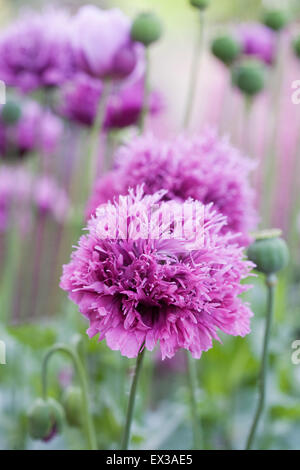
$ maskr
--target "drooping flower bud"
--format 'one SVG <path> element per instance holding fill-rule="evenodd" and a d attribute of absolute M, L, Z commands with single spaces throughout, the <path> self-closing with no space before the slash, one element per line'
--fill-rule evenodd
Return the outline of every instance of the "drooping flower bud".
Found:
<path fill-rule="evenodd" d="M 287 266 L 289 258 L 289 251 L 286 242 L 281 238 L 277 236 L 273 237 L 272 234 L 269 237 L 267 233 L 263 236 L 266 238 L 259 238 L 248 248 L 247 253 L 249 259 L 256 264 L 256 269 L 261 272 L 267 275 L 274 274 L 283 269 Z"/>
<path fill-rule="evenodd" d="M 137 16 L 132 25 L 131 30 L 131 40 L 139 42 L 147 46 L 159 40 L 162 34 L 162 25 L 160 21 L 157 16 L 153 13 L 149 12 L 149 13 L 145 12 Z"/>
<path fill-rule="evenodd" d="M 271 10 L 266 12 L 263 18 L 263 23 L 271 29 L 275 31 L 279 31 L 281 30 L 287 25 L 288 21 L 288 15 L 286 11 L 277 9 L 275 10 Z"/>
<path fill-rule="evenodd" d="M 293 42 L 293 48 L 296 55 L 300 60 L 300 34 Z"/>
<path fill-rule="evenodd" d="M 82 423 L 82 393 L 80 388 L 75 386 L 71 386 L 66 389 L 63 398 L 63 403 L 67 421 L 70 426 L 80 427 Z"/>
<path fill-rule="evenodd" d="M 10 125 L 15 124 L 20 119 L 21 115 L 21 109 L 20 107 L 15 101 L 9 100 L 3 106 L 1 110 L 1 116 L 2 120 L 5 124 Z"/>
<path fill-rule="evenodd" d="M 51 398 L 46 400 L 40 399 L 36 400 L 30 409 L 28 415 L 28 424 L 29 432 L 30 436 L 34 439 L 44 440 L 46 442 L 53 438 L 56 434 L 60 433 L 64 419 L 64 411 L 60 404 L 55 400 Z"/>
<path fill-rule="evenodd" d="M 234 67 L 232 74 L 232 80 L 234 85 L 242 91 L 246 96 L 252 97 L 256 95 L 264 89 L 265 83 L 265 74 L 263 66 L 257 62 L 252 61 L 250 62 L 245 62 Z"/>
<path fill-rule="evenodd" d="M 239 55 L 241 51 L 241 46 L 237 40 L 232 37 L 228 35 L 223 35 L 225 36 L 216 37 L 212 43 L 211 49 L 213 54 L 226 65 L 230 65 L 236 60 Z"/>
<path fill-rule="evenodd" d="M 209 5 L 210 4 L 210 0 L 190 0 L 190 4 L 194 7 L 198 8 L 198 9 L 202 10 L 206 9 Z"/>

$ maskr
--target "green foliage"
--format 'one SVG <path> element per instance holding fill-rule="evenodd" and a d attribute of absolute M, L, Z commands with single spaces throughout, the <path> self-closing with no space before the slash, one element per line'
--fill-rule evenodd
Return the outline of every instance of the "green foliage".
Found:
<path fill-rule="evenodd" d="M 49 347 L 54 344 L 56 340 L 57 334 L 54 328 L 41 325 L 33 324 L 27 324 L 23 325 L 20 325 L 7 328 L 8 333 L 17 340 L 19 343 L 29 347 L 32 349 L 37 350 Z"/>

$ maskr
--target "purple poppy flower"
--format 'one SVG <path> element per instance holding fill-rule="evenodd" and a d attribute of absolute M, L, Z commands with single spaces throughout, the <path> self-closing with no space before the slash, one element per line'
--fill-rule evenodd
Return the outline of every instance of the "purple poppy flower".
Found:
<path fill-rule="evenodd" d="M 62 93 L 62 104 L 59 111 L 64 116 L 71 120 L 87 126 L 91 126 L 96 116 L 98 104 L 101 97 L 103 88 L 102 83 L 98 80 L 91 78 L 84 74 L 80 74 L 71 82 L 64 87 Z M 108 99 L 104 126 L 106 129 L 117 128 L 121 128 L 136 124 L 138 120 L 143 106 L 144 88 L 144 77 L 136 74 L 127 80 L 120 86 L 115 86 L 112 91 Z M 156 92 L 152 92 L 150 96 L 150 113 L 154 115 L 160 112 L 163 107 L 162 97 Z"/>
<path fill-rule="evenodd" d="M 136 357 L 143 346 L 150 351 L 159 343 L 162 359 L 172 357 L 180 347 L 189 350 L 194 358 L 200 358 L 202 352 L 211 348 L 213 339 L 218 339 L 218 329 L 230 335 L 245 336 L 250 330 L 249 322 L 253 312 L 238 296 L 248 288 L 239 282 L 249 275 L 252 264 L 243 259 L 243 249 L 234 243 L 235 236 L 230 234 L 222 235 L 223 228 L 226 224 L 226 218 L 215 212 L 211 206 L 203 206 L 200 202 L 195 203 L 202 208 L 201 215 L 194 218 L 193 211 L 184 212 L 183 203 L 171 201 L 160 203 L 165 192 L 161 191 L 150 196 L 143 196 L 142 190 L 138 188 L 136 194 L 132 191 L 118 202 L 101 205 L 88 224 L 88 233 L 82 236 L 69 264 L 64 266 L 60 287 L 68 292 L 70 299 L 78 305 L 80 311 L 90 322 L 88 333 L 90 337 L 100 334 L 99 340 L 105 339 L 111 350 L 120 350 L 121 354 L 128 357 Z M 105 236 L 108 227 L 114 228 L 126 203 L 125 226 L 118 224 L 118 235 L 114 238 L 110 232 Z M 175 226 L 180 229 L 183 225 L 188 228 L 186 238 L 175 233 Z M 201 236 L 191 228 L 196 219 L 201 229 Z"/>
<path fill-rule="evenodd" d="M 241 26 L 238 33 L 242 44 L 244 54 L 254 56 L 260 60 L 268 65 L 270 65 L 274 62 L 275 58 L 276 50 L 276 34 L 271 29 L 260 23 L 249 23 Z"/>
<path fill-rule="evenodd" d="M 10 86 L 16 87 L 24 92 L 28 92 L 46 86 L 53 86 L 60 85 L 72 75 L 74 70 L 74 63 L 69 31 L 70 23 L 69 16 L 60 11 L 54 10 L 49 10 L 41 14 L 33 12 L 29 13 L 19 19 L 5 30 L 0 39 L 0 79 Z"/>
<path fill-rule="evenodd" d="M 131 21 L 118 9 L 102 10 L 94 6 L 89 5 L 82 7 L 72 21 L 72 40 L 77 64 L 82 71 L 96 78 L 107 78 L 116 77 L 121 78 L 131 73 L 135 67 L 137 58 L 136 55 L 136 44 L 131 41 L 130 36 Z"/>
<path fill-rule="evenodd" d="M 166 141 L 156 138 L 150 134 L 142 137 L 137 137 L 117 151 L 115 167 L 112 171 L 99 179 L 96 184 L 87 207 L 87 217 L 94 213 L 99 205 L 108 201 L 120 194 L 126 194 L 129 188 L 144 184 L 144 190 L 146 194 L 151 194 L 164 188 L 167 192 L 165 196 L 166 201 L 172 199 L 182 201 L 192 198 L 207 204 L 212 202 L 217 210 L 228 218 L 228 224 L 222 228 L 225 232 L 229 230 L 236 233 L 240 233 L 240 243 L 247 244 L 249 240 L 248 232 L 256 227 L 257 217 L 255 206 L 255 193 L 249 182 L 249 176 L 255 165 L 252 161 L 244 157 L 238 150 L 231 146 L 226 138 L 219 139 L 213 130 L 208 130 L 201 135 L 190 138 L 180 137 L 172 141 Z"/>

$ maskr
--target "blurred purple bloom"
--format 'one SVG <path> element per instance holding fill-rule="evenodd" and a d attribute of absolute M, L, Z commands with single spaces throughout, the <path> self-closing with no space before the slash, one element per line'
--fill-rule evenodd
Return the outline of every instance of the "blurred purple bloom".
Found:
<path fill-rule="evenodd" d="M 204 209 L 199 222 L 204 232 L 204 237 L 195 236 L 191 241 L 175 237 L 167 238 L 163 234 L 172 232 L 172 224 L 169 216 L 171 210 L 179 227 L 183 220 L 182 203 L 171 201 L 161 203 L 158 216 L 153 224 L 160 229 L 162 234 L 156 238 L 151 237 L 151 232 L 140 238 L 133 238 L 131 229 L 124 238 L 105 238 L 102 233 L 106 226 L 112 226 L 121 207 L 116 203 L 103 205 L 89 222 L 87 235 L 82 236 L 69 264 L 64 266 L 61 287 L 68 292 L 70 299 L 78 305 L 80 311 L 90 322 L 88 333 L 90 337 L 100 334 L 99 340 L 105 339 L 111 350 L 120 350 L 121 354 L 128 357 L 136 357 L 143 346 L 151 352 L 158 342 L 163 359 L 173 357 L 179 348 L 187 349 L 196 358 L 212 347 L 213 338 L 218 340 L 218 329 L 230 335 L 244 336 L 249 333 L 251 312 L 238 296 L 247 289 L 240 281 L 248 276 L 252 264 L 243 259 L 243 250 L 234 243 L 235 236 L 221 234 L 227 219 L 216 212 L 209 206 L 204 207 L 198 203 Z M 149 225 L 144 215 L 151 213 L 163 197 L 163 191 L 144 197 L 141 190 L 137 188 L 137 194 L 131 191 L 127 199 L 128 216 L 127 221 L 135 226 L 145 227 Z M 191 213 L 185 215 L 184 222 L 190 226 L 192 222 Z"/>
<path fill-rule="evenodd" d="M 16 220 L 19 228 L 27 230 L 29 229 L 25 225 L 28 223 L 31 198 L 32 178 L 31 174 L 23 168 L 11 166 L 11 167 L 3 165 L 0 169 L 0 232 L 7 231 L 12 209 L 14 210 L 14 215 L 17 214 Z"/>
<path fill-rule="evenodd" d="M 270 65 L 274 62 L 275 58 L 276 50 L 276 34 L 271 29 L 260 23 L 249 23 L 241 26 L 238 33 L 243 47 L 243 53 L 247 55 L 255 56 L 255 57 L 268 65 Z"/>
<path fill-rule="evenodd" d="M 130 30 L 131 24 L 129 19 L 118 9 L 102 10 L 94 6 L 89 5 L 82 7 L 72 21 L 72 40 L 77 64 L 82 71 L 96 78 L 101 78 L 124 77 L 132 72 L 136 64 L 136 45 L 130 40 Z"/>
<path fill-rule="evenodd" d="M 5 125 L 0 119 L 0 154 L 4 159 L 9 158 L 15 158 L 22 157 L 31 152 L 37 151 L 49 155 L 53 154 L 57 148 L 63 133 L 63 124 L 60 118 L 55 115 L 48 110 L 44 110 L 37 102 L 31 101 L 21 104 L 22 113 L 20 118 L 16 124 L 12 125 Z"/>
<path fill-rule="evenodd" d="M 142 184 L 146 194 L 152 194 L 161 189 L 168 190 L 165 199 L 169 199 L 184 201 L 191 198 L 207 204 L 212 202 L 217 210 L 228 218 L 228 224 L 222 228 L 225 232 L 229 230 L 241 234 L 240 243 L 245 244 L 249 241 L 249 231 L 255 228 L 257 221 L 257 214 L 255 208 L 255 193 L 249 182 L 249 176 L 255 164 L 241 154 L 238 150 L 231 146 L 226 138 L 219 139 L 211 129 L 199 136 L 191 138 L 180 137 L 172 141 L 163 141 L 149 134 L 143 137 L 138 137 L 117 151 L 115 167 L 111 172 L 100 178 L 96 184 L 87 208 L 87 217 L 95 212 L 97 207 L 120 194 L 126 194 L 129 188 Z"/>
<path fill-rule="evenodd" d="M 39 128 L 39 134 L 37 140 L 38 146 L 44 154 L 51 155 L 55 152 L 59 144 L 63 134 L 63 124 L 61 120 L 55 115 L 50 111 L 48 110 L 43 112 L 40 123 Z"/>
<path fill-rule="evenodd" d="M 70 386 L 72 382 L 73 376 L 73 369 L 70 367 L 63 367 L 59 372 L 58 376 L 58 380 L 60 385 L 62 388 L 66 388 Z"/>
<path fill-rule="evenodd" d="M 69 207 L 69 203 L 68 198 L 64 190 L 58 186 L 57 182 L 51 177 L 47 176 L 42 176 L 35 182 L 33 190 L 33 199 L 34 203 L 39 211 L 41 215 L 46 215 L 51 214 L 57 222 L 62 223 L 65 219 Z"/>
<path fill-rule="evenodd" d="M 69 31 L 70 25 L 70 19 L 68 15 L 63 12 L 55 10 L 49 10 L 41 14 L 33 12 L 29 13 L 19 19 L 5 30 L 0 39 L 0 79 L 4 80 L 7 85 L 19 88 L 24 92 L 28 92 L 44 86 L 54 86 L 59 85 L 71 76 L 74 70 L 74 63 Z"/>
<path fill-rule="evenodd" d="M 23 231 L 27 232 L 30 227 L 31 219 L 31 211 L 33 207 L 37 209 L 40 214 L 47 215 L 54 218 L 59 223 L 63 223 L 68 213 L 69 205 L 69 201 L 65 190 L 59 186 L 55 180 L 51 177 L 38 175 L 33 178 L 30 172 L 19 166 L 9 166 L 3 165 L 0 169 L 0 231 L 7 231 L 11 210 L 17 221 L 18 225 Z"/>
<path fill-rule="evenodd" d="M 84 125 L 91 126 L 96 116 L 99 101 L 101 97 L 103 87 L 101 82 L 86 75 L 80 74 L 70 83 L 65 86 L 62 93 L 62 104 L 60 109 L 60 113 L 69 119 Z M 143 104 L 144 88 L 144 81 L 143 76 L 140 77 L 135 74 L 132 78 L 127 80 L 120 86 L 115 86 L 108 100 L 105 120 L 104 125 L 105 129 L 120 128 L 136 124 L 139 118 Z M 152 92 L 150 99 L 150 112 L 154 114 L 159 112 L 163 106 L 161 97 L 158 93 Z"/>

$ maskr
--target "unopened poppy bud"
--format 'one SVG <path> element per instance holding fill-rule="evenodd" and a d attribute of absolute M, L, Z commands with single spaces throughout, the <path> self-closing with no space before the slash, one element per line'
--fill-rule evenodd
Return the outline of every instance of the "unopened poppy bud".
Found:
<path fill-rule="evenodd" d="M 241 92 L 248 96 L 252 97 L 262 91 L 265 85 L 265 72 L 262 65 L 256 62 L 251 61 L 240 64 L 233 68 L 232 76 L 232 80 L 234 85 L 239 88 Z"/>
<path fill-rule="evenodd" d="M 62 426 L 64 418 L 64 411 L 60 404 L 55 400 L 50 398 L 46 400 L 41 399 L 37 399 L 33 405 L 30 409 L 28 415 L 28 421 L 29 433 L 32 438 L 41 440 L 48 441 L 55 435 L 61 431 Z"/>
<path fill-rule="evenodd" d="M 190 0 L 190 4 L 194 7 L 199 8 L 197 9 L 203 10 L 207 8 L 209 6 L 210 0 Z"/>
<path fill-rule="evenodd" d="M 139 42 L 147 46 L 159 40 L 162 34 L 162 25 L 160 21 L 157 16 L 153 13 L 147 13 L 142 13 L 137 16 L 132 25 L 131 30 L 131 40 Z"/>
<path fill-rule="evenodd" d="M 21 115 L 21 109 L 20 107 L 15 101 L 9 100 L 3 106 L 1 110 L 1 117 L 4 123 L 10 125 L 14 124 L 20 119 Z"/>
<path fill-rule="evenodd" d="M 239 55 L 241 51 L 241 46 L 237 40 L 230 36 L 226 35 L 227 36 L 221 36 L 215 39 L 212 43 L 211 49 L 214 56 L 221 60 L 225 64 L 229 66 L 236 60 Z"/>
<path fill-rule="evenodd" d="M 300 60 L 300 34 L 293 42 L 293 48 L 296 55 Z"/>
<path fill-rule="evenodd" d="M 63 396 L 63 403 L 67 421 L 70 426 L 80 427 L 82 423 L 82 393 L 80 387 L 70 386 L 66 390 Z"/>
<path fill-rule="evenodd" d="M 258 239 L 248 248 L 247 253 L 249 259 L 255 264 L 258 271 L 263 273 L 267 275 L 274 274 L 283 269 L 287 266 L 289 258 L 289 251 L 286 243 L 283 239 L 278 237 L 272 238 L 266 238 Z"/>
<path fill-rule="evenodd" d="M 263 23 L 271 29 L 275 31 L 279 31 L 281 30 L 287 25 L 288 21 L 288 13 L 282 10 L 271 10 L 267 12 L 266 12 L 263 18 Z"/>

